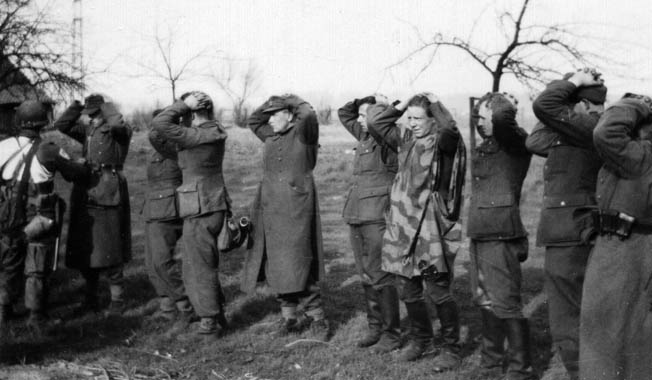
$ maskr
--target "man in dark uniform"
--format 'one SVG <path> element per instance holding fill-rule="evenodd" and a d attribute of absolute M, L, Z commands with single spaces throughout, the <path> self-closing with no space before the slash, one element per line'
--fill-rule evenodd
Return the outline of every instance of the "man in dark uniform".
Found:
<path fill-rule="evenodd" d="M 55 253 L 62 215 L 65 204 L 54 191 L 54 175 L 58 170 L 67 181 L 86 181 L 90 173 L 85 165 L 72 162 L 67 154 L 52 142 L 41 142 L 39 130 L 49 123 L 47 106 L 37 101 L 24 101 L 16 110 L 16 119 L 20 131 L 18 137 L 11 137 L 0 141 L 0 166 L 2 190 L 0 202 L 6 212 L 2 212 L 2 231 L 0 239 L 0 329 L 4 327 L 7 318 L 11 312 L 11 305 L 19 292 L 20 271 L 24 270 L 26 278 L 25 287 L 25 306 L 31 312 L 27 322 L 29 327 L 38 329 L 47 318 L 47 278 L 53 269 Z"/>
<path fill-rule="evenodd" d="M 548 298 L 549 320 L 554 349 L 559 351 L 562 360 L 571 378 L 576 379 L 578 375 L 579 335 L 579 319 L 583 280 L 591 246 L 581 233 L 588 227 L 575 221 L 574 216 L 582 223 L 589 223 L 590 219 L 582 209 L 595 204 L 595 190 L 597 173 L 602 163 L 593 146 L 593 131 L 603 110 L 607 91 L 599 74 L 586 69 L 565 76 L 563 80 L 552 81 L 533 103 L 534 113 L 543 125 L 535 129 L 526 141 L 527 148 L 534 153 L 547 157 L 544 169 L 544 198 L 537 238 L 537 245 L 545 247 L 545 290 Z"/>
<path fill-rule="evenodd" d="M 599 173 L 596 194 L 599 211 L 596 215 L 599 222 L 597 228 L 598 235 L 587 269 L 581 309 L 580 338 L 580 378 L 584 380 L 628 380 L 649 379 L 652 373 L 652 192 L 652 99 L 646 96 L 628 94 L 605 112 L 593 134 L 595 146 L 604 163 Z"/>
<path fill-rule="evenodd" d="M 203 92 L 195 91 L 183 95 L 182 99 L 169 106 L 154 118 L 152 124 L 154 132 L 159 134 L 161 138 L 176 146 L 178 150 L 178 164 L 182 171 L 183 183 L 176 189 L 179 208 L 179 216 L 183 218 L 182 240 L 184 245 L 183 268 L 183 281 L 193 309 L 200 318 L 199 329 L 179 336 L 180 340 L 198 336 L 210 341 L 218 337 L 226 326 L 224 315 L 224 299 L 219 279 L 219 253 L 217 245 L 217 237 L 224 223 L 225 213 L 229 208 L 230 200 L 224 182 L 222 167 L 227 135 L 223 128 L 214 118 L 214 107 L 211 98 Z M 190 126 L 180 124 L 182 120 L 191 120 Z"/>
<path fill-rule="evenodd" d="M 479 134 L 484 140 L 477 148 L 472 163 L 472 195 L 469 210 L 467 235 L 470 239 L 471 285 L 475 303 L 479 306 L 482 316 L 482 352 L 481 365 L 487 373 L 502 374 L 504 355 L 504 341 L 506 337 L 509 345 L 507 379 L 531 379 L 535 377 L 532 372 L 529 342 L 529 325 L 522 312 L 521 291 L 521 272 L 520 263 L 526 259 L 528 254 L 527 233 L 521 220 L 519 206 L 522 186 L 530 163 L 531 155 L 525 147 L 526 133 L 516 122 L 516 100 L 510 95 L 489 92 L 479 100 L 474 110 Z"/>
<path fill-rule="evenodd" d="M 169 320 L 174 320 L 179 312 L 182 319 L 192 313 L 192 308 L 186 295 L 182 280 L 181 261 L 175 255 L 177 241 L 181 238 L 183 221 L 179 216 L 176 204 L 176 188 L 182 185 L 182 173 L 177 162 L 177 152 L 176 145 L 165 139 L 154 129 L 150 129 L 148 137 L 151 144 L 154 149 L 148 163 L 147 172 L 148 186 L 143 213 L 146 220 L 145 232 L 146 236 L 146 265 L 149 277 L 159 297 L 159 310 L 154 316 Z M 153 117 L 157 116 L 162 110 L 155 110 Z"/>
<path fill-rule="evenodd" d="M 315 112 L 310 104 L 295 95 L 273 96 L 256 110 L 247 121 L 248 126 L 264 144 L 263 157 L 263 178 L 258 190 L 252 211 L 253 245 L 246 255 L 242 289 L 246 292 L 253 292 L 259 278 L 264 278 L 276 294 L 281 305 L 282 317 L 277 328 L 280 334 L 300 331 L 309 326 L 317 338 L 326 339 L 328 335 L 328 324 L 324 317 L 321 295 L 318 283 L 324 277 L 323 254 L 318 199 L 312 172 L 316 164 L 318 149 L 319 128 Z"/>
<path fill-rule="evenodd" d="M 93 94 L 85 99 L 84 107 L 76 101 L 66 109 L 55 125 L 60 131 L 83 144 L 83 154 L 86 161 L 93 169 L 93 177 L 87 186 L 73 186 L 70 204 L 70 222 L 67 245 L 66 263 L 68 267 L 79 269 L 86 282 L 85 297 L 78 312 L 99 311 L 99 303 L 97 298 L 100 273 L 109 278 L 111 301 L 108 312 L 114 314 L 120 314 L 124 310 L 123 287 L 123 265 L 131 259 L 131 236 L 129 195 L 126 178 L 123 173 L 123 167 L 128 151 L 132 130 L 112 103 L 107 103 L 101 95 Z"/>
<path fill-rule="evenodd" d="M 361 279 L 365 297 L 369 331 L 357 344 L 360 348 L 372 346 L 375 352 L 388 352 L 400 347 L 400 318 L 398 306 L 398 296 L 392 275 L 381 269 L 382 240 L 385 229 L 385 215 L 389 206 L 389 194 L 398 166 L 396 152 L 386 145 L 381 145 L 369 134 L 366 121 L 367 109 L 374 104 L 378 107 L 387 107 L 386 98 L 379 96 L 370 96 L 360 99 L 356 99 L 346 104 L 337 111 L 343 126 L 359 141 L 355 153 L 352 183 L 343 211 L 343 216 L 350 228 L 350 238 L 357 269 Z"/>

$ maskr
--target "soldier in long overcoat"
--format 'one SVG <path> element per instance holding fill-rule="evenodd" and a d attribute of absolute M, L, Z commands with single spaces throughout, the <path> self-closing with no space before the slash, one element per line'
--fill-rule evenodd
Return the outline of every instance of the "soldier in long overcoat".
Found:
<path fill-rule="evenodd" d="M 544 172 L 544 196 L 537 236 L 537 246 L 545 246 L 545 290 L 548 298 L 549 320 L 554 350 L 558 352 L 572 380 L 578 377 L 579 334 L 579 323 L 582 289 L 586 267 L 592 244 L 583 237 L 583 231 L 589 228 L 590 220 L 583 209 L 595 205 L 595 190 L 598 171 L 602 163 L 593 145 L 592 136 L 603 108 L 607 90 L 600 77 L 585 69 L 575 73 L 566 74 L 565 79 L 552 81 L 533 103 L 534 113 L 542 124 L 535 128 L 526 141 L 527 148 L 535 154 L 547 156 Z"/>
<path fill-rule="evenodd" d="M 67 244 L 66 266 L 80 270 L 86 282 L 85 296 L 80 311 L 98 310 L 99 306 L 97 297 L 99 276 L 102 272 L 109 278 L 111 301 L 109 313 L 121 313 L 124 307 L 123 292 L 123 267 L 131 258 L 131 240 L 130 205 L 127 181 L 123 173 L 123 165 L 127 155 L 132 133 L 131 129 L 113 104 L 105 102 L 101 95 L 94 94 L 86 97 L 84 107 L 78 102 L 73 102 L 55 123 L 55 127 L 65 134 L 80 142 L 83 146 L 83 155 L 86 161 L 93 168 L 93 178 L 88 186 L 73 185 L 70 203 L 70 221 Z M 86 115 L 85 120 L 80 120 L 81 115 Z"/>
<path fill-rule="evenodd" d="M 281 305 L 282 317 L 279 323 L 279 334 L 305 329 L 309 325 L 322 337 L 328 333 L 328 326 L 324 316 L 318 282 L 324 277 L 323 250 L 317 192 L 312 173 L 317 161 L 319 128 L 315 112 L 310 104 L 295 95 L 286 95 L 272 97 L 254 111 L 247 122 L 248 126 L 263 143 L 263 178 L 258 188 L 252 211 L 253 243 L 246 256 L 242 287 L 245 292 L 253 291 L 258 280 L 264 279 L 277 295 Z M 299 307 L 303 310 L 305 317 L 298 313 Z"/>
<path fill-rule="evenodd" d="M 386 144 L 380 144 L 369 134 L 366 119 L 368 108 L 374 105 L 378 107 L 387 107 L 386 98 L 376 95 L 350 101 L 337 111 L 342 124 L 358 141 L 355 154 L 351 184 L 344 207 L 343 216 L 350 229 L 350 238 L 357 269 L 361 279 L 365 297 L 369 330 L 365 336 L 356 344 L 360 347 L 371 347 L 374 352 L 389 352 L 400 347 L 400 320 L 398 304 L 398 296 L 394 283 L 394 275 L 381 269 L 381 256 L 383 236 L 385 229 L 385 215 L 389 208 L 389 192 L 398 167 L 396 152 Z"/>
<path fill-rule="evenodd" d="M 625 97 L 606 110 L 594 131 L 593 140 L 598 153 L 605 162 L 599 172 L 596 192 L 599 224 L 597 228 L 598 235 L 587 267 L 582 298 L 580 332 L 580 380 L 624 380 L 649 379 L 652 371 L 652 192 L 652 98 L 626 93 Z"/>
<path fill-rule="evenodd" d="M 505 358 L 504 345 L 505 337 L 509 342 L 507 379 L 533 379 L 529 341 L 529 325 L 522 312 L 521 287 L 521 262 L 527 258 L 528 252 L 527 234 L 521 219 L 519 207 L 522 185 L 529 167 L 531 155 L 524 146 L 527 134 L 516 122 L 516 103 L 512 96 L 499 93 L 489 93 L 479 99 L 474 109 L 478 132 L 483 140 L 477 147 L 471 163 L 472 183 L 472 192 L 467 225 L 467 235 L 470 239 L 470 282 L 474 301 L 482 313 L 482 339 L 481 364 L 485 374 L 501 374 Z"/>
<path fill-rule="evenodd" d="M 379 143 L 391 146 L 398 154 L 399 168 L 391 190 L 387 228 L 383 236 L 382 266 L 383 270 L 396 274 L 399 296 L 406 306 L 410 323 L 410 343 L 401 351 L 400 360 L 414 361 L 432 348 L 433 331 L 423 293 L 431 298 L 436 306 L 444 342 L 432 364 L 436 371 L 450 370 L 460 364 L 459 317 L 457 305 L 450 291 L 453 274 L 454 259 L 460 246 L 461 230 L 457 223 L 464 179 L 465 161 L 465 150 L 462 139 L 453 117 L 434 95 L 425 93 L 417 95 L 381 112 L 372 109 L 368 111 L 368 125 L 370 133 Z M 407 109 L 407 129 L 403 135 L 396 123 Z"/>

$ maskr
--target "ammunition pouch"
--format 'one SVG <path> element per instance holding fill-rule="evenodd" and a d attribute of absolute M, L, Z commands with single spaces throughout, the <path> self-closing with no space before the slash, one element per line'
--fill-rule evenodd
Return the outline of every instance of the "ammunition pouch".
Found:
<path fill-rule="evenodd" d="M 598 228 L 598 233 L 601 235 L 609 235 L 616 236 L 623 240 L 627 239 L 631 234 L 633 232 L 647 234 L 652 234 L 652 224 L 647 223 L 643 223 L 643 221 L 637 220 L 631 216 L 616 210 L 599 210 L 593 212 L 593 217 L 597 224 Z"/>

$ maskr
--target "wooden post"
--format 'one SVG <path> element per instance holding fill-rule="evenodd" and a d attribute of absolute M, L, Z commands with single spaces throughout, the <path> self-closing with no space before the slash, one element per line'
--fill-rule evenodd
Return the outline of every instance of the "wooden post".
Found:
<path fill-rule="evenodd" d="M 474 116 L 473 110 L 479 98 L 475 97 L 469 97 L 469 118 L 470 140 L 470 152 L 469 156 L 471 162 L 473 159 L 475 154 L 476 142 L 476 128 L 477 120 Z M 471 172 L 472 165 L 469 165 L 469 169 Z"/>

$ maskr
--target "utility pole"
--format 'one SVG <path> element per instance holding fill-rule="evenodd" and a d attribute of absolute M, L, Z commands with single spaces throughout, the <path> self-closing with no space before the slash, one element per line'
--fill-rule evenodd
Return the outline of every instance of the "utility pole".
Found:
<path fill-rule="evenodd" d="M 73 71 L 72 76 L 81 78 L 83 84 L 84 75 L 83 56 L 83 38 L 82 15 L 82 4 L 81 0 L 73 0 L 73 11 L 72 34 L 72 69 Z M 80 99 L 83 95 L 82 90 L 77 90 L 79 91 L 71 90 L 71 99 Z"/>

